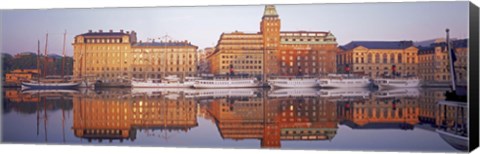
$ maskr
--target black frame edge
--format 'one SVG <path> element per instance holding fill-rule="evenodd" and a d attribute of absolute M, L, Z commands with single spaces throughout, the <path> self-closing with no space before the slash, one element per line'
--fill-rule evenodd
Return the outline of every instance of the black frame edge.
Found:
<path fill-rule="evenodd" d="M 469 40 L 468 44 L 469 50 L 469 79 L 468 83 L 469 91 L 469 136 L 469 151 L 473 151 L 475 149 L 479 146 L 479 117 L 480 119 L 479 108 L 479 9 L 474 3 L 470 2 L 469 9 Z"/>

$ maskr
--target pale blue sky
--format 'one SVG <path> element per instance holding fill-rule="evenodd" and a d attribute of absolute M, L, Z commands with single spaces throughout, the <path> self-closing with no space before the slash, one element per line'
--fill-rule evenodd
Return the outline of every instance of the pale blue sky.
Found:
<path fill-rule="evenodd" d="M 36 51 L 37 39 L 41 40 L 41 52 L 44 47 L 45 33 L 49 32 L 49 53 L 61 53 L 63 40 L 63 31 L 67 29 L 67 55 L 72 55 L 71 43 L 74 36 L 86 32 L 90 29 L 97 31 L 102 28 L 105 32 L 112 28 L 115 32 L 122 28 L 126 31 L 135 30 L 139 39 L 144 40 L 150 37 L 159 37 L 167 34 L 176 40 L 188 40 L 202 49 L 206 47 L 214 46 L 222 32 L 242 31 L 247 32 L 259 32 L 259 24 L 263 13 L 264 5 L 255 5 L 251 6 L 174 7 L 124 8 L 90 9 L 62 9 L 40 10 L 2 10 L 2 52 L 13 53 L 28 51 Z M 312 31 L 331 31 L 337 38 L 339 45 L 345 44 L 353 40 L 406 40 L 421 41 L 445 36 L 445 28 L 450 28 L 452 37 L 461 38 L 468 38 L 468 2 L 429 2 L 407 3 L 374 3 L 350 4 L 276 5 L 281 20 L 283 31 L 307 30 Z"/>

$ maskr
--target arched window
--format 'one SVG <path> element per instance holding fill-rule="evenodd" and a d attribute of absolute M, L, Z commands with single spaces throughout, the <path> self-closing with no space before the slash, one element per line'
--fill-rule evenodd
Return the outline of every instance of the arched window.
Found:
<path fill-rule="evenodd" d="M 375 63 L 380 63 L 380 55 L 381 54 L 377 53 L 375 55 Z"/>
<path fill-rule="evenodd" d="M 402 55 L 399 53 L 397 57 L 398 59 L 398 63 L 402 63 Z"/>
<path fill-rule="evenodd" d="M 394 62 L 395 60 L 395 55 L 396 54 L 392 53 L 390 55 L 390 63 L 392 63 L 392 64 L 396 62 Z"/>
<path fill-rule="evenodd" d="M 387 53 L 384 53 L 383 56 L 383 62 L 384 64 L 388 63 L 388 57 Z"/>
<path fill-rule="evenodd" d="M 367 63 L 372 63 L 372 54 L 370 53 L 368 53 L 367 59 Z"/>

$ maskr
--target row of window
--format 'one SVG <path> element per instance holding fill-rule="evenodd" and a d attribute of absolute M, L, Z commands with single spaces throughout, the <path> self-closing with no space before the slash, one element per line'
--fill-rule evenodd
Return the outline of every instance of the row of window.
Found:
<path fill-rule="evenodd" d="M 86 39 L 87 43 L 121 43 L 122 41 L 122 39 L 120 38 L 116 38 L 100 39 L 95 39 L 91 38 L 93 39 Z"/>
<path fill-rule="evenodd" d="M 237 69 L 262 69 L 262 66 L 235 66 L 232 68 Z M 230 66 L 223 66 L 220 68 L 225 69 L 230 69 Z"/>
<path fill-rule="evenodd" d="M 261 64 L 263 63 L 259 60 L 243 60 L 241 61 L 237 60 L 231 61 L 226 60 L 222 61 L 222 64 Z"/>
<path fill-rule="evenodd" d="M 296 65 L 297 66 L 305 66 L 309 66 L 309 63 L 307 62 L 303 63 L 305 64 L 303 65 L 302 64 L 301 62 L 297 62 Z M 289 65 L 288 66 L 292 67 L 294 63 L 293 62 L 289 62 Z M 316 62 L 312 62 L 312 66 L 316 66 L 318 64 Z M 284 62 L 282 62 L 282 66 L 286 66 L 286 63 Z M 322 66 L 322 63 L 319 63 L 320 66 Z"/>

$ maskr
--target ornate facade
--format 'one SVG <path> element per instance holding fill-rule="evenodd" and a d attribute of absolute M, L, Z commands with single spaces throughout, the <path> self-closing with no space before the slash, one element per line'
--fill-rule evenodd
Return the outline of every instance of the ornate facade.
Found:
<path fill-rule="evenodd" d="M 128 84 L 132 78 L 160 78 L 169 75 L 189 76 L 195 74 L 197 69 L 197 59 L 196 51 L 198 47 L 193 45 L 189 42 L 185 41 L 145 42 L 137 42 L 136 32 L 125 32 L 122 30 L 119 32 L 114 32 L 111 30 L 107 32 L 100 31 L 94 32 L 90 30 L 89 32 L 76 36 L 73 44 L 74 48 L 74 77 L 79 77 L 92 76 L 104 83 L 108 83 L 114 85 L 119 85 Z"/>
<path fill-rule="evenodd" d="M 396 74 L 402 76 L 417 75 L 417 66 L 418 60 L 417 56 L 418 48 L 414 46 L 412 41 L 398 41 L 394 42 L 380 41 L 354 41 L 340 47 L 341 51 L 338 52 L 336 64 L 337 64 L 337 73 L 346 73 L 346 66 L 350 68 L 350 73 L 365 75 L 367 75 L 373 78 L 385 75 L 392 75 L 392 66 L 396 66 Z"/>

